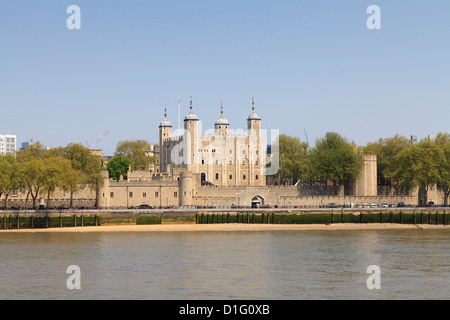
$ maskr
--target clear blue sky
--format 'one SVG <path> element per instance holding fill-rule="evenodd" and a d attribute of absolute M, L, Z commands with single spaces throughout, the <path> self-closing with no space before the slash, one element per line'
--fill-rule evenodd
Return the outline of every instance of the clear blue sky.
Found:
<path fill-rule="evenodd" d="M 305 128 L 311 143 L 329 131 L 338 132 L 360 145 L 399 133 L 406 136 L 414 134 L 421 138 L 440 131 L 450 132 L 450 0 L 418 1 L 348 0 L 344 1 L 306 0 L 273 1 L 259 0 L 226 0 L 103 1 L 61 0 L 46 1 L 0 0 L 0 133 L 17 134 L 19 144 L 32 138 L 52 147 L 87 141 L 92 144 L 108 129 L 109 133 L 97 146 L 112 155 L 118 141 L 128 139 L 144 139 L 154 143 L 158 142 L 158 126 L 163 116 L 164 103 L 168 105 L 169 119 L 176 128 L 178 122 L 177 99 L 181 95 L 182 117 L 188 112 L 189 96 L 193 96 L 195 113 L 203 120 L 204 129 L 211 128 L 219 115 L 221 100 L 224 104 L 224 114 L 234 128 L 245 128 L 247 117 L 251 111 L 251 97 L 255 95 L 256 111 L 263 119 L 262 127 L 305 139 Z M 381 30 L 367 30 L 367 7 L 373 3 L 381 7 Z M 81 30 L 66 29 L 67 7 L 76 3 L 81 9 Z"/>

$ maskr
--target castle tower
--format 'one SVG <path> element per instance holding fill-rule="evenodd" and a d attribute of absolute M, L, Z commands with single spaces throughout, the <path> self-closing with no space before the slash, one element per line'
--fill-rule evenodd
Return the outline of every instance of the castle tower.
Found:
<path fill-rule="evenodd" d="M 263 173 L 264 149 L 264 140 L 261 134 L 261 119 L 255 112 L 255 106 L 254 97 L 252 97 L 252 112 L 249 116 L 247 120 L 248 138 L 248 178 L 249 185 L 265 185 L 265 178 L 262 173 Z"/>
<path fill-rule="evenodd" d="M 190 172 L 182 172 L 180 176 L 179 185 L 179 206 L 189 206 L 193 205 L 192 201 L 193 197 L 193 174 Z"/>
<path fill-rule="evenodd" d="M 165 172 L 168 164 L 170 164 L 170 153 L 168 149 L 165 144 L 166 140 L 171 138 L 172 134 L 172 126 L 170 122 L 167 118 L 167 110 L 165 105 L 165 109 L 164 118 L 160 124 L 159 127 L 159 134 L 160 156 L 160 170 L 161 172 Z"/>
<path fill-rule="evenodd" d="M 199 130 L 199 120 L 197 116 L 193 112 L 192 96 L 191 95 L 190 106 L 190 112 L 186 116 L 184 120 L 184 127 L 185 131 L 184 136 L 183 156 L 186 164 L 187 171 L 191 171 L 196 169 L 199 162 L 198 144 Z"/>
<path fill-rule="evenodd" d="M 249 116 L 247 120 L 247 122 L 248 130 L 255 131 L 258 135 L 261 128 L 261 119 L 255 112 L 255 107 L 254 96 L 252 99 L 252 112 Z"/>
<path fill-rule="evenodd" d="M 229 133 L 229 128 L 230 126 L 228 120 L 224 118 L 223 113 L 223 104 L 221 101 L 221 114 L 220 116 L 215 123 L 215 132 L 220 134 L 224 136 L 225 135 Z"/>

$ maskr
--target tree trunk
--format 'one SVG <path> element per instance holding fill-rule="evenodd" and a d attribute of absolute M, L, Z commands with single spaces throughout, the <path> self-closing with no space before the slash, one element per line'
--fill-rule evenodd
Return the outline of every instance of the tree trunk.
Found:
<path fill-rule="evenodd" d="M 5 194 L 4 205 L 4 210 L 7 210 L 7 201 L 9 194 L 10 193 L 6 194 L 5 192 L 4 196 Z"/>
<path fill-rule="evenodd" d="M 50 192 L 48 192 L 47 201 L 47 209 L 49 209 L 50 194 Z"/>
<path fill-rule="evenodd" d="M 25 210 L 27 210 L 28 209 L 27 204 L 28 206 L 28 202 L 30 191 L 28 191 L 27 194 L 25 204 Z"/>
<path fill-rule="evenodd" d="M 450 188 L 446 188 L 444 191 L 444 206 L 448 206 L 448 199 L 450 195 Z"/>
<path fill-rule="evenodd" d="M 69 207 L 72 208 L 73 206 L 73 196 L 74 192 L 71 192 L 70 195 L 70 203 Z"/>

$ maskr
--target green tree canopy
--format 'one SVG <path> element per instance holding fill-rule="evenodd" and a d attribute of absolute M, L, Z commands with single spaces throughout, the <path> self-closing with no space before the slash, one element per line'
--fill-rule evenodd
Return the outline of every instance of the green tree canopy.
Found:
<path fill-rule="evenodd" d="M 62 156 L 70 161 L 71 166 L 74 171 L 69 172 L 66 176 L 65 188 L 71 193 L 71 201 L 70 205 L 72 208 L 73 200 L 73 193 L 80 189 L 84 189 L 87 185 L 91 190 L 95 190 L 96 194 L 96 207 L 98 202 L 100 188 L 103 186 L 104 181 L 101 173 L 102 167 L 102 163 L 101 158 L 91 152 L 91 150 L 80 144 L 69 144 L 64 148 L 60 149 L 59 152 Z"/>
<path fill-rule="evenodd" d="M 4 208 L 6 208 L 7 200 L 9 196 L 13 190 L 19 189 L 20 185 L 20 181 L 18 175 L 18 170 L 17 163 L 16 159 L 14 155 L 9 154 L 4 156 L 0 156 L 0 197 L 4 194 Z"/>
<path fill-rule="evenodd" d="M 441 182 L 443 177 L 447 175 L 446 167 L 447 167 L 445 154 L 443 148 L 436 143 L 428 139 L 425 139 L 404 149 L 397 155 L 397 159 L 399 166 L 395 176 L 400 185 L 410 189 L 418 186 L 422 196 L 419 200 L 419 205 L 426 205 L 428 202 L 428 193 L 429 187 Z"/>
<path fill-rule="evenodd" d="M 156 158 L 149 155 L 151 148 L 151 144 L 144 140 L 126 140 L 119 142 L 116 148 L 115 156 L 120 156 L 129 158 L 131 161 L 134 169 L 139 170 L 146 170 L 147 166 L 148 165 L 155 162 Z"/>
<path fill-rule="evenodd" d="M 396 173 L 398 169 L 398 162 L 396 161 L 396 157 L 398 153 L 407 147 L 411 145 L 411 141 L 405 137 L 398 134 L 391 138 L 380 139 L 376 142 L 368 143 L 364 149 L 365 154 L 375 154 L 377 157 L 377 170 L 379 177 L 388 180 L 393 180 Z"/>
<path fill-rule="evenodd" d="M 278 143 L 272 146 L 272 150 L 278 150 L 279 162 L 279 168 L 275 177 L 281 184 L 285 184 L 290 181 L 294 183 L 300 179 L 310 179 L 310 161 L 308 143 L 302 142 L 299 138 L 288 136 L 283 134 L 278 137 Z"/>
<path fill-rule="evenodd" d="M 115 156 L 110 160 L 108 161 L 107 168 L 109 174 L 109 178 L 111 178 L 115 180 L 120 180 L 120 176 L 122 176 L 126 181 L 127 177 L 127 173 L 131 164 L 132 168 L 133 166 L 131 161 L 129 158 L 122 156 Z"/>
<path fill-rule="evenodd" d="M 350 180 L 358 178 L 363 165 L 363 157 L 361 153 L 357 151 L 354 144 L 349 142 L 339 134 L 334 132 L 327 132 L 325 137 L 317 140 L 315 146 L 311 151 L 311 159 L 313 174 L 315 178 L 332 181 L 335 189 L 335 193 L 338 194 L 341 187 L 346 183 L 350 182 Z"/>

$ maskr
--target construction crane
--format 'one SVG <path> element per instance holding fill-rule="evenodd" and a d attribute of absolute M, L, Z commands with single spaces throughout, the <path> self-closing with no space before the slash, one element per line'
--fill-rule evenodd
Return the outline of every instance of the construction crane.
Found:
<path fill-rule="evenodd" d="M 109 130 L 108 130 L 104 132 L 101 137 L 99 137 L 95 143 L 91 146 L 87 141 L 85 141 L 86 145 L 89 149 L 93 149 L 103 138 L 103 137 L 109 133 Z"/>
<path fill-rule="evenodd" d="M 309 148 L 309 141 L 306 129 L 304 130 L 306 138 L 306 140 Z"/>

